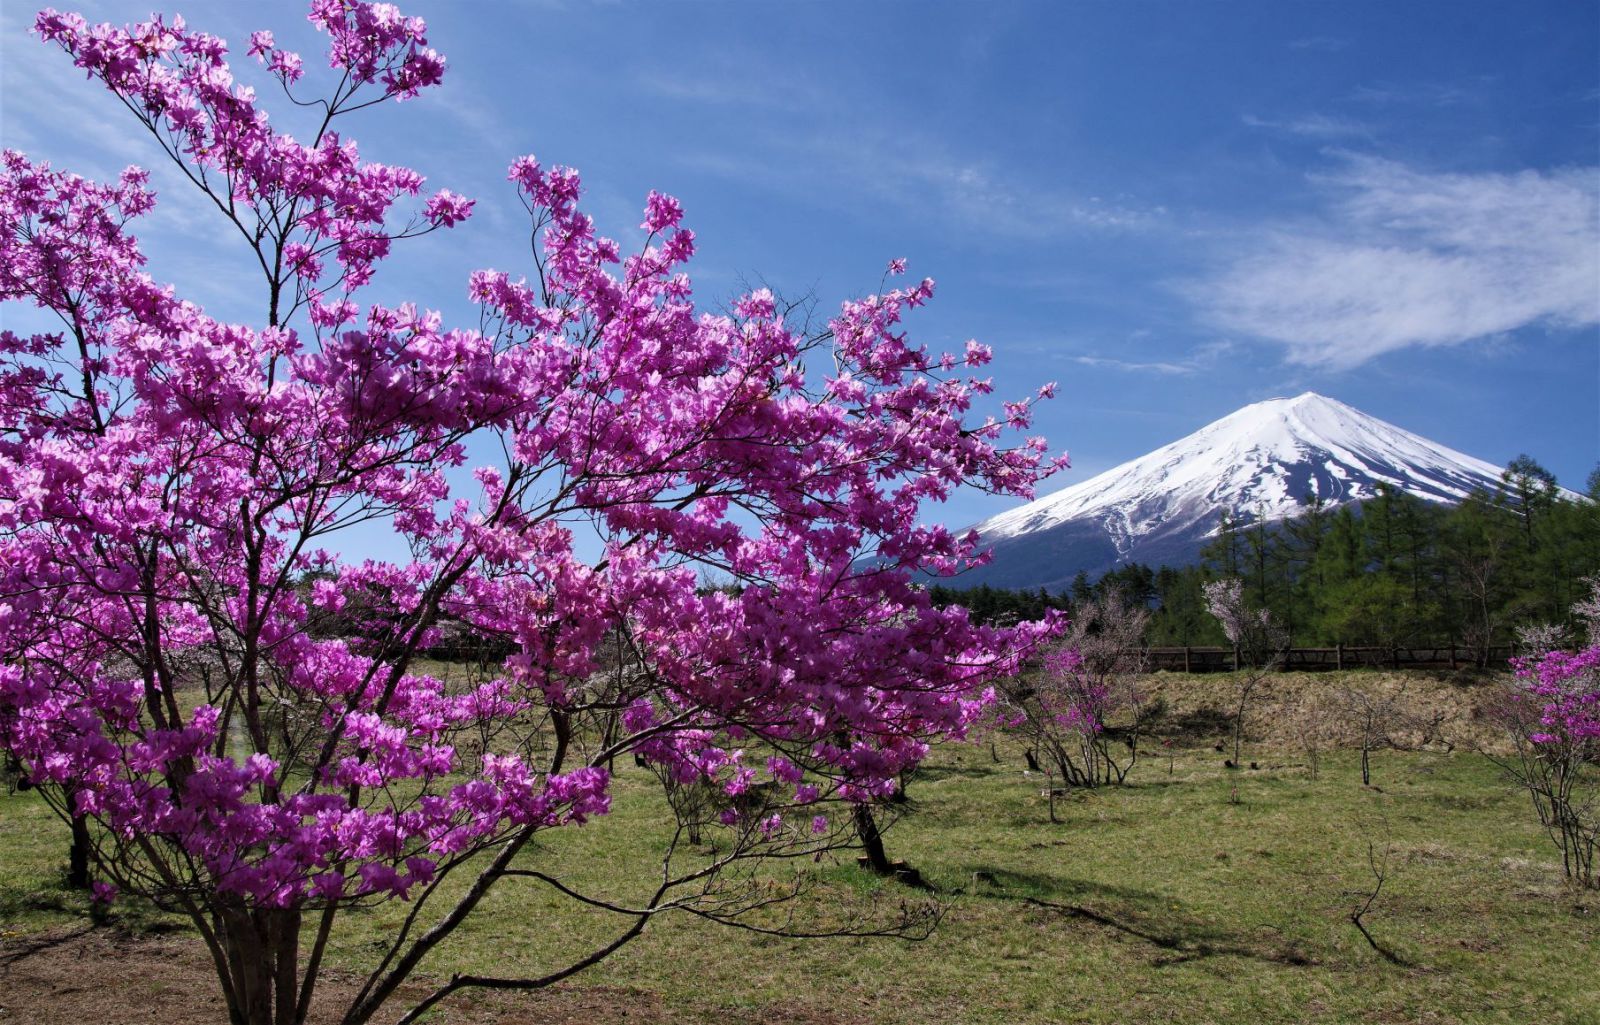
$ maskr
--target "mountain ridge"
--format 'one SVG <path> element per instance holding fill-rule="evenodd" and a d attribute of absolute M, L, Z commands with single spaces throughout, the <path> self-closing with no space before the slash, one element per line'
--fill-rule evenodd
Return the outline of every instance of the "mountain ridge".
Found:
<path fill-rule="evenodd" d="M 1274 398 L 1247 405 L 1179 439 L 1089 479 L 982 521 L 974 527 L 994 561 L 950 581 L 957 586 L 988 584 L 1011 587 L 1060 586 L 1081 571 L 1094 576 L 1129 562 L 1180 565 L 1194 562 L 1205 539 L 1215 535 L 1221 512 L 1228 508 L 1244 521 L 1280 521 L 1296 514 L 1311 495 L 1321 495 L 1330 507 L 1371 499 L 1382 484 L 1431 502 L 1456 503 L 1480 488 L 1493 489 L 1500 481 L 1501 468 L 1369 415 L 1335 399 L 1309 391 L 1297 396 Z"/>

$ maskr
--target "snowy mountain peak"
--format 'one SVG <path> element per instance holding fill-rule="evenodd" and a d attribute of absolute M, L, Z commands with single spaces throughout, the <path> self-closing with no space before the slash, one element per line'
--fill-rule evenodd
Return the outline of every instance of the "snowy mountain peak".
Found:
<path fill-rule="evenodd" d="M 1373 498 L 1382 484 L 1429 501 L 1456 503 L 1478 488 L 1492 489 L 1499 483 L 1500 468 L 1368 415 L 1337 400 L 1308 391 L 1292 398 L 1275 398 L 1248 405 L 1166 446 L 1086 480 L 976 525 L 983 542 L 994 545 L 997 563 L 1022 540 L 1037 538 L 1063 554 L 1092 543 L 1101 550 L 1103 565 L 1086 567 L 1092 572 L 1126 561 L 1190 561 L 1172 555 L 1180 541 L 1192 548 L 1215 531 L 1224 508 L 1247 520 L 1279 520 L 1297 514 L 1303 501 L 1318 494 L 1331 506 Z"/>

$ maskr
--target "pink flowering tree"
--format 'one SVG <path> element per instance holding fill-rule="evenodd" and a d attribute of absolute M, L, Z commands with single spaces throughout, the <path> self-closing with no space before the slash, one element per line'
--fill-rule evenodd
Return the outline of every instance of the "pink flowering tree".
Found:
<path fill-rule="evenodd" d="M 1501 761 L 1510 776 L 1529 794 L 1541 822 L 1560 851 L 1565 876 L 1585 886 L 1600 886 L 1595 857 L 1600 841 L 1600 645 L 1575 653 L 1558 650 L 1514 660 L 1518 687 L 1496 711 L 1513 744 L 1515 759 Z"/>
<path fill-rule="evenodd" d="M 1141 678 L 1148 664 L 1144 636 L 1149 610 L 1131 605 L 1116 589 L 1110 589 L 1074 609 L 1072 621 L 1057 647 L 1044 656 L 1042 670 L 1017 677 L 1004 685 L 1000 720 L 1025 737 L 1036 754 L 1044 757 L 1052 776 L 1068 786 L 1091 787 L 1122 783 L 1138 759 L 1140 737 L 1147 722 Z"/>
<path fill-rule="evenodd" d="M 882 798 L 937 738 L 961 735 L 983 710 L 986 689 L 1050 636 L 1051 623 L 993 630 L 930 605 L 914 574 L 955 571 L 973 559 L 975 539 L 919 523 L 919 508 L 965 486 L 1024 497 L 1053 466 L 1039 438 L 1007 444 L 1007 431 L 1028 426 L 1032 399 L 1006 405 L 1003 418 L 973 419 L 986 348 L 941 357 L 909 342 L 901 321 L 933 295 L 931 280 L 844 302 L 822 331 L 796 329 L 765 290 L 743 296 L 726 315 L 697 310 L 684 268 L 695 247 L 675 199 L 650 194 L 641 250 L 626 255 L 581 212 L 578 173 L 521 157 L 509 169 L 536 239 L 526 272 L 473 272 L 474 328 L 453 328 L 424 306 L 357 303 L 393 246 L 468 218 L 473 201 L 424 186 L 416 171 L 364 161 L 345 127 L 360 110 L 439 84 L 446 68 L 420 22 L 385 3 L 314 0 L 309 19 L 329 40 L 322 73 L 258 31 L 248 53 L 315 124 L 301 140 L 277 130 L 254 92 L 233 80 L 226 43 L 172 18 L 121 28 L 45 10 L 35 31 L 115 96 L 259 269 L 260 320 L 225 324 L 151 278 L 130 225 L 154 204 L 142 170 L 99 184 L 7 152 L 0 173 L 0 298 L 54 315 L 51 331 L 0 336 L 0 742 L 61 816 L 89 823 L 100 899 L 131 893 L 188 916 L 211 956 L 232 1022 L 263 1025 L 306 1021 L 324 953 L 347 911 L 390 900 L 411 905 L 348 1004 L 317 1016 L 366 1023 L 497 886 L 544 886 L 617 915 L 616 937 L 534 978 L 457 974 L 403 1015 L 407 1022 L 463 987 L 537 988 L 593 964 L 672 910 L 761 929 L 773 891 L 738 871 L 764 857 L 817 855 L 850 834 L 827 810 Z M 530 839 L 605 815 L 613 761 L 623 754 L 728 796 L 713 854 L 666 868 L 658 891 L 627 907 L 579 892 L 541 867 Z M 450 685 L 418 667 L 445 624 L 460 625 L 513 651 L 491 679 Z M 331 554 L 352 525 L 387 522 L 409 557 L 350 563 Z M 469 438 L 504 453 L 464 494 L 446 474 L 466 461 Z M 586 562 L 574 549 L 576 531 L 596 533 L 603 554 Z M 738 583 L 735 590 L 696 587 L 706 569 Z M 355 616 L 362 629 L 339 637 L 326 624 Z"/>
<path fill-rule="evenodd" d="M 1516 757 L 1499 761 L 1510 777 L 1529 794 L 1541 822 L 1562 854 L 1563 871 L 1568 878 L 1584 886 L 1600 887 L 1600 876 L 1596 872 L 1596 853 L 1600 846 L 1600 578 L 1591 579 L 1591 595 L 1573 606 L 1573 613 L 1587 624 L 1590 644 L 1576 653 L 1558 649 L 1513 659 L 1517 685 L 1496 710 L 1496 717 L 1508 735 Z"/>

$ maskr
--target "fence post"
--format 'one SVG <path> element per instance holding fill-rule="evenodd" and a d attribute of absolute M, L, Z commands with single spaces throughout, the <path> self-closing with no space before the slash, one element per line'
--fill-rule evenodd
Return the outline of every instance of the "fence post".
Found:
<path fill-rule="evenodd" d="M 1335 650 L 1336 658 L 1336 671 L 1342 671 L 1343 667 L 1343 647 L 1342 642 L 1338 642 Z"/>
<path fill-rule="evenodd" d="M 1191 672 L 1190 651 L 1190 647 L 1185 645 L 1183 649 L 1183 671 L 1187 674 Z"/>

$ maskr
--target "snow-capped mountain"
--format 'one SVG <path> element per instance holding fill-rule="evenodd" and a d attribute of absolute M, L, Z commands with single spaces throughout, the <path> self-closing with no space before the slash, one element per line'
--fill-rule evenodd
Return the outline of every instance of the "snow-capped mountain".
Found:
<path fill-rule="evenodd" d="M 1315 493 L 1332 506 L 1372 498 L 1381 483 L 1429 501 L 1455 503 L 1479 488 L 1492 489 L 1499 483 L 1501 469 L 1363 413 L 1342 402 L 1309 392 L 1293 398 L 1277 398 L 1252 404 L 1144 456 L 976 525 L 981 538 L 995 552 L 992 564 L 962 576 L 957 586 L 1064 587 L 1081 569 L 1093 576 L 1127 562 L 1180 565 L 1193 562 L 1206 538 L 1215 535 L 1221 510 L 1230 509 L 1247 523 L 1261 517 L 1271 522 L 1296 515 L 1303 499 Z"/>

